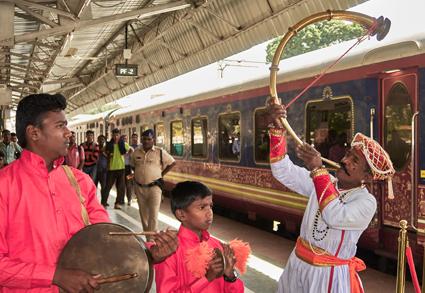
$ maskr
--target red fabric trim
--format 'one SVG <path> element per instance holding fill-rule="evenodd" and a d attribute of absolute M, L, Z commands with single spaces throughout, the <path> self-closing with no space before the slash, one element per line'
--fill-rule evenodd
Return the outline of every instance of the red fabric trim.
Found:
<path fill-rule="evenodd" d="M 273 163 L 283 159 L 287 152 L 287 146 L 286 137 L 284 131 L 280 129 L 270 129 L 269 133 L 270 137 L 270 162 Z"/>
<path fill-rule="evenodd" d="M 333 266 L 331 269 L 329 281 L 328 288 L 328 293 L 330 293 L 332 289 L 333 280 L 334 268 Z M 337 257 L 341 249 L 345 234 L 345 230 L 342 230 L 340 242 L 335 255 Z"/>
<path fill-rule="evenodd" d="M 333 280 L 334 269 L 334 265 L 333 267 L 332 265 L 329 279 L 328 288 L 328 293 L 331 293 Z"/>
<path fill-rule="evenodd" d="M 330 202 L 338 197 L 338 193 L 335 187 L 332 183 L 329 174 L 324 174 L 322 175 L 314 176 L 313 178 L 313 182 L 315 186 L 316 194 L 318 200 L 319 206 L 322 211 Z"/>

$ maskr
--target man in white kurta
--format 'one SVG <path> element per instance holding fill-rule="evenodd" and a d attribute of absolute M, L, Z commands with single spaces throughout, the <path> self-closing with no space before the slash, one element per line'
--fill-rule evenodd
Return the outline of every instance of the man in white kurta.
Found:
<path fill-rule="evenodd" d="M 365 187 L 359 187 L 346 191 L 340 190 L 340 195 L 343 199 L 338 198 L 331 201 L 320 214 L 316 216 L 320 212 L 314 184 L 308 170 L 297 166 L 292 163 L 287 155 L 285 158 L 271 165 L 273 174 L 277 180 L 292 190 L 309 198 L 300 229 L 300 236 L 315 246 L 319 247 L 340 258 L 349 259 L 355 256 L 359 237 L 366 228 L 374 215 L 377 205 L 374 196 L 370 194 Z M 291 254 L 279 282 L 278 293 L 327 292 L 350 292 L 348 265 L 325 267 L 310 265 L 297 257 L 294 250 Z M 331 270 L 333 274 L 331 279 Z"/>
<path fill-rule="evenodd" d="M 375 175 L 375 170 L 389 168 L 391 172 L 387 172 L 385 176 L 394 172 L 388 154 L 382 161 L 386 162 L 386 166 L 379 166 L 367 157 L 372 158 L 378 154 L 373 150 L 377 147 L 380 155 L 387 154 L 377 143 L 359 133 L 354 137 L 352 147 L 341 161 L 342 168 L 336 172 L 336 178 L 332 177 L 322 165 L 319 153 L 312 147 L 306 144 L 297 148 L 297 154 L 304 162 L 308 169 L 294 165 L 286 153 L 286 143 L 284 131 L 272 129 L 270 137 L 271 145 L 271 167 L 274 177 L 290 189 L 309 198 L 302 222 L 300 233 L 296 247 L 290 256 L 279 282 L 278 293 L 331 292 L 363 292 L 361 282 L 356 272 L 365 269 L 364 263 L 355 256 L 358 240 L 362 233 L 368 226 L 375 213 L 377 204 L 374 196 L 369 193 L 363 182 L 370 175 Z M 373 143 L 374 148 L 368 147 L 369 143 Z M 338 187 L 338 183 L 346 189 Z"/>

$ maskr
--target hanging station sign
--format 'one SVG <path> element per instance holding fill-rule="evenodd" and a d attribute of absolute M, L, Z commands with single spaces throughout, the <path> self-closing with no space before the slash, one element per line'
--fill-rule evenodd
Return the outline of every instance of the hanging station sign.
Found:
<path fill-rule="evenodd" d="M 138 65 L 132 64 L 116 64 L 115 69 L 115 75 L 118 76 L 138 76 Z"/>

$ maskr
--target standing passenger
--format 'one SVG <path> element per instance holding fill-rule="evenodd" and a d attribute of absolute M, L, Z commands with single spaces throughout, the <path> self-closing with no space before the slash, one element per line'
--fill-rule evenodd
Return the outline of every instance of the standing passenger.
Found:
<path fill-rule="evenodd" d="M 365 183 L 372 179 L 390 179 L 395 172 L 390 159 L 388 155 L 377 142 L 359 133 L 354 136 L 351 147 L 340 162 L 341 166 L 336 173 L 336 179 L 329 175 L 327 169 L 323 167 L 320 153 L 307 143 L 297 147 L 297 155 L 303 161 L 307 169 L 294 165 L 286 153 L 286 141 L 285 132 L 277 118 L 286 116 L 286 112 L 282 105 L 269 105 L 268 110 L 276 128 L 270 129 L 270 159 L 272 172 L 275 178 L 292 190 L 309 198 L 302 222 L 300 233 L 296 246 L 290 256 L 284 271 L 279 281 L 278 293 L 329 292 L 348 293 L 363 292 L 363 288 L 357 272 L 366 269 L 363 261 L 355 257 L 358 241 L 363 231 L 367 228 L 375 213 L 377 205 L 375 197 L 367 190 Z"/>
<path fill-rule="evenodd" d="M 82 147 L 77 145 L 76 142 L 76 136 L 74 131 L 71 131 L 71 134 L 69 138 L 69 142 L 68 151 L 65 157 L 65 164 L 69 166 L 73 167 L 77 169 L 82 170 L 84 163 L 85 158 L 84 151 Z"/>
<path fill-rule="evenodd" d="M 95 182 L 96 172 L 97 162 L 99 155 L 99 147 L 94 141 L 94 132 L 91 130 L 87 130 L 86 133 L 86 140 L 84 143 L 80 144 L 84 151 L 85 158 L 84 162 L 83 171 L 91 177 L 94 182 Z"/>
<path fill-rule="evenodd" d="M 97 187 L 100 182 L 102 198 L 104 198 L 104 194 L 106 191 L 107 179 L 108 161 L 106 153 L 105 143 L 107 138 L 103 135 L 99 135 L 97 139 L 98 144 L 99 148 L 99 156 L 98 158 L 96 172 L 95 183 L 96 189 Z M 108 206 L 110 205 L 106 203 L 104 206 Z"/>
<path fill-rule="evenodd" d="M 22 149 L 17 143 L 12 141 L 11 139 L 11 135 L 10 131 L 6 129 L 2 131 L 3 141 L 4 142 L 0 142 L 0 151 L 2 151 L 5 157 L 5 165 L 7 165 L 11 163 L 16 159 L 17 159 L 17 153 L 21 154 L 22 150 Z"/>
<path fill-rule="evenodd" d="M 125 166 L 124 155 L 129 151 L 129 146 L 120 136 L 120 130 L 116 128 L 112 130 L 112 139 L 107 143 L 106 148 L 106 152 L 108 159 L 107 186 L 105 192 L 106 193 L 102 193 L 102 204 L 106 206 L 111 188 L 115 184 L 117 192 L 117 195 L 114 207 L 116 209 L 121 209 L 120 205 L 124 204 L 125 188 Z"/>
<path fill-rule="evenodd" d="M 0 169 L 2 169 L 5 165 L 5 156 L 3 152 L 1 150 L 0 153 Z"/>
<path fill-rule="evenodd" d="M 131 157 L 131 164 L 135 169 L 135 191 L 137 198 L 139 207 L 139 211 L 144 231 L 156 231 L 157 227 L 157 220 L 162 196 L 163 180 L 163 176 L 175 165 L 175 161 L 172 156 L 162 149 L 154 146 L 154 133 L 152 129 L 148 129 L 142 133 L 142 148 L 137 148 L 133 153 Z"/>

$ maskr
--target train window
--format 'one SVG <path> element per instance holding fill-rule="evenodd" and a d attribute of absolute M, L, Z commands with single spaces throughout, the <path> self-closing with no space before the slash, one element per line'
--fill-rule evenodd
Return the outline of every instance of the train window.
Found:
<path fill-rule="evenodd" d="M 116 122 L 116 126 L 119 126 L 120 124 L 120 119 L 117 119 Z"/>
<path fill-rule="evenodd" d="M 339 97 L 331 99 L 310 101 L 306 103 L 306 141 L 315 145 L 315 148 L 320 152 L 322 156 L 330 159 L 334 161 L 340 161 L 349 145 L 349 138 L 353 136 L 354 122 L 353 102 L 351 98 L 347 96 L 348 97 Z"/>
<path fill-rule="evenodd" d="M 129 116 L 128 119 L 128 123 L 131 124 L 133 123 L 133 116 Z"/>
<path fill-rule="evenodd" d="M 155 124 L 155 130 L 154 128 L 155 136 L 155 144 L 160 147 L 164 147 L 165 141 L 165 127 L 163 122 Z"/>
<path fill-rule="evenodd" d="M 140 114 L 137 114 L 135 119 L 136 123 L 140 123 Z"/>
<path fill-rule="evenodd" d="M 227 114 L 221 114 L 218 119 L 219 121 L 219 159 L 223 160 L 227 160 L 238 161 L 240 158 L 241 147 L 240 124 L 240 113 L 238 112 Z"/>
<path fill-rule="evenodd" d="M 411 98 L 405 85 L 399 82 L 399 83 L 394 84 L 389 92 L 387 102 L 384 111 L 385 118 L 384 121 L 384 145 L 392 160 L 394 168 L 398 171 L 404 168 L 408 163 L 411 152 L 411 127 L 412 111 Z"/>
<path fill-rule="evenodd" d="M 269 142 L 269 137 L 266 116 L 267 112 L 266 112 L 265 108 L 260 108 L 255 110 L 254 117 L 254 125 L 255 129 L 254 136 L 254 143 L 255 149 L 254 148 L 255 155 L 254 153 L 256 163 L 269 163 L 269 151 L 270 147 Z"/>
<path fill-rule="evenodd" d="M 206 158 L 207 156 L 207 150 L 208 146 L 207 139 L 207 118 L 202 117 L 204 118 L 194 118 L 191 123 L 191 141 L 192 146 L 191 150 L 192 154 L 192 157 L 197 158 Z"/>
<path fill-rule="evenodd" d="M 103 128 L 103 124 L 99 124 L 99 129 L 100 127 L 99 132 L 100 130 L 100 135 L 104 135 L 103 130 L 104 132 Z"/>
<path fill-rule="evenodd" d="M 170 133 L 171 131 L 171 145 L 170 149 L 171 151 L 171 155 L 179 156 L 183 156 L 184 143 L 183 130 L 183 121 L 179 120 L 181 121 L 175 121 L 171 122 Z"/>

